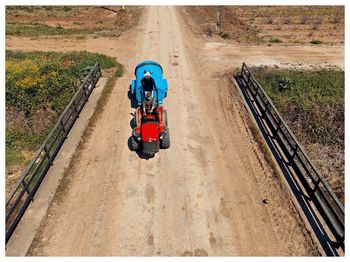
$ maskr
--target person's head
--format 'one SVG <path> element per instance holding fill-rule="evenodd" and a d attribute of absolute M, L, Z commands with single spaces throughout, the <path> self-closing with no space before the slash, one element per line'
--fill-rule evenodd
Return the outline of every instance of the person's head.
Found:
<path fill-rule="evenodd" d="M 150 74 L 151 73 L 147 72 L 143 75 L 148 79 L 150 78 Z"/>
<path fill-rule="evenodd" d="M 152 93 L 151 92 L 147 92 L 146 95 L 146 99 L 149 100 L 151 99 L 152 95 Z"/>

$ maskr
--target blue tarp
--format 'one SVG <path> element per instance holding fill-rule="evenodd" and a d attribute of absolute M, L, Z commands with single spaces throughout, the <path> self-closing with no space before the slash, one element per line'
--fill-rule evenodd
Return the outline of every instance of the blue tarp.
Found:
<path fill-rule="evenodd" d="M 167 96 L 168 87 L 167 80 L 163 78 L 163 70 L 160 64 L 154 61 L 150 60 L 146 60 L 139 63 L 136 67 L 134 72 L 136 79 L 131 81 L 131 91 L 140 105 L 144 99 L 145 93 L 141 84 L 141 80 L 146 72 L 150 72 L 152 78 L 154 79 L 156 88 L 153 91 L 153 96 L 159 105 L 163 105 L 163 99 Z"/>

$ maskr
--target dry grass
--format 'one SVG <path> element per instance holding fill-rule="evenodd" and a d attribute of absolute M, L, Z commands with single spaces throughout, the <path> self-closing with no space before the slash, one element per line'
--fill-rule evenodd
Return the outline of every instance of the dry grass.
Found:
<path fill-rule="evenodd" d="M 310 31 L 314 39 L 318 39 L 325 45 L 344 45 L 344 7 L 340 6 L 224 6 L 220 7 L 212 6 L 192 6 L 190 7 L 184 7 L 183 11 L 188 18 L 193 20 L 196 25 L 194 30 L 202 34 L 205 31 L 203 27 L 210 28 L 212 32 L 215 32 L 216 16 L 216 10 L 219 9 L 222 17 L 222 31 L 227 33 L 232 40 L 242 43 L 249 44 L 269 44 L 269 39 L 274 38 L 282 40 L 279 44 L 286 45 L 296 44 L 305 45 L 310 45 Z"/>
<path fill-rule="evenodd" d="M 270 97 L 288 125 L 305 148 L 311 159 L 320 172 L 325 178 L 339 199 L 344 203 L 344 191 L 345 187 L 344 182 L 344 113 L 344 71 L 335 70 L 303 71 L 285 70 L 266 68 L 252 68 L 253 74 L 258 81 Z"/>
<path fill-rule="evenodd" d="M 34 37 L 52 35 L 57 35 L 72 36 L 80 38 L 86 35 L 92 35 L 96 37 L 114 37 L 119 36 L 122 32 L 130 29 L 137 24 L 142 13 L 142 7 L 133 6 L 127 7 L 125 11 L 120 11 L 116 13 L 103 9 L 98 6 L 55 6 L 51 7 L 47 6 L 12 6 L 6 8 L 6 34 L 9 35 L 34 36 Z M 118 10 L 120 8 L 111 6 L 110 8 Z"/>

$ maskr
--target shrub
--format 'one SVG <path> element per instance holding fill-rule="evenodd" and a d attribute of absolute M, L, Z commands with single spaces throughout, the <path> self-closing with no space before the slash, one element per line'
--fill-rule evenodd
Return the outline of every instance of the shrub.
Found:
<path fill-rule="evenodd" d="M 63 9 L 64 12 L 67 12 L 72 11 L 72 7 L 68 6 L 64 6 Z"/>
<path fill-rule="evenodd" d="M 230 39 L 230 34 L 227 32 L 222 32 L 221 35 L 222 38 L 226 39 Z"/>
<path fill-rule="evenodd" d="M 34 112 L 44 108 L 49 108 L 59 113 L 63 110 L 76 91 L 79 80 L 82 76 L 81 71 L 85 68 L 93 65 L 98 61 L 102 68 L 110 68 L 118 65 L 115 59 L 104 55 L 82 51 L 80 52 L 59 53 L 49 52 L 31 52 L 27 53 L 7 51 L 6 54 L 6 105 L 24 113 L 26 117 L 30 117 Z"/>
<path fill-rule="evenodd" d="M 314 40 L 310 41 L 311 44 L 320 44 L 323 43 L 319 40 L 316 40 L 312 39 Z"/>
<path fill-rule="evenodd" d="M 268 41 L 271 43 L 282 43 L 283 41 L 281 39 L 277 38 L 272 38 Z"/>

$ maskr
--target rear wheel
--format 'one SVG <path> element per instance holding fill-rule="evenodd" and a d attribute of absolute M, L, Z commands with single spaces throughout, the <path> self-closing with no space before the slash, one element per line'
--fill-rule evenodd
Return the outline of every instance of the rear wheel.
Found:
<path fill-rule="evenodd" d="M 137 150 L 139 149 L 139 144 L 133 136 L 131 138 L 131 144 L 132 150 L 136 151 Z"/>
<path fill-rule="evenodd" d="M 166 149 L 170 147 L 170 135 L 168 127 L 166 130 L 167 132 L 166 134 L 161 141 L 161 147 L 162 149 Z"/>

